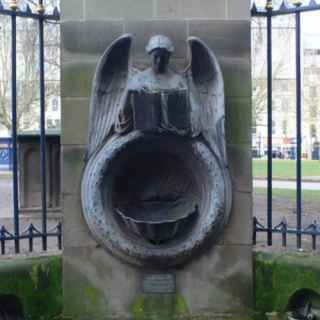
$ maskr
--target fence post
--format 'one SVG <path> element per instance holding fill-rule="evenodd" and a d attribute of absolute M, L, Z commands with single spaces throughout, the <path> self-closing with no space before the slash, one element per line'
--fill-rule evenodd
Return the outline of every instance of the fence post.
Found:
<path fill-rule="evenodd" d="M 267 226 L 268 230 L 267 235 L 267 240 L 268 246 L 272 246 L 272 192 L 272 158 L 273 154 L 272 145 L 272 123 L 273 119 L 272 114 L 272 13 L 273 7 L 271 1 L 268 1 L 266 6 L 267 12 L 267 99 L 268 121 L 268 180 L 267 189 L 268 187 L 267 196 Z"/>
<path fill-rule="evenodd" d="M 39 2 L 37 10 L 39 14 L 39 50 L 40 84 L 40 144 L 41 166 L 41 172 L 42 186 L 41 190 L 42 210 L 42 246 L 44 251 L 48 250 L 47 249 L 47 194 L 46 159 L 46 140 L 45 119 L 46 115 L 45 110 L 45 91 L 44 58 L 44 21 L 43 17 L 44 11 L 43 0 L 39 0 Z"/>
<path fill-rule="evenodd" d="M 301 195 L 301 177 L 302 179 L 301 170 L 301 111 L 301 107 L 302 103 L 301 98 L 301 14 L 299 10 L 297 10 L 296 14 L 296 133 L 297 137 L 296 141 L 297 145 L 296 164 L 296 191 L 297 189 L 296 198 L 297 224 L 297 246 L 299 250 L 301 247 L 301 237 L 302 223 L 302 219 L 301 212 L 302 214 Z M 299 4 L 296 5 L 299 6 Z"/>
<path fill-rule="evenodd" d="M 12 150 L 13 172 L 13 198 L 14 220 L 14 231 L 15 253 L 20 253 L 20 244 L 19 237 L 20 233 L 19 222 L 18 182 L 18 176 L 17 153 L 17 86 L 17 64 L 16 57 L 17 59 L 16 40 L 16 15 L 17 5 L 14 0 L 11 4 L 12 13 L 11 18 L 11 29 L 12 33 L 11 38 L 11 70 L 12 74 L 11 81 L 11 92 L 12 114 Z"/>

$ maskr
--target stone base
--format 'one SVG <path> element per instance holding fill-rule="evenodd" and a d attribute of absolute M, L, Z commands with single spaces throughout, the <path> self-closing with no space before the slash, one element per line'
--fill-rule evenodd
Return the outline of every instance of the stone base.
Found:
<path fill-rule="evenodd" d="M 214 247 L 199 258 L 180 269 L 166 271 L 170 274 L 174 274 L 176 279 L 176 292 L 172 294 L 144 294 L 142 288 L 142 279 L 149 272 L 154 273 L 158 270 L 141 270 L 123 263 L 112 257 L 101 248 L 92 247 L 82 248 L 66 248 L 64 254 L 64 315 L 78 320 L 87 319 L 140 319 L 170 320 L 179 319 L 246 319 L 244 315 L 251 309 L 253 300 L 252 295 L 252 258 L 251 246 L 220 246 Z"/>

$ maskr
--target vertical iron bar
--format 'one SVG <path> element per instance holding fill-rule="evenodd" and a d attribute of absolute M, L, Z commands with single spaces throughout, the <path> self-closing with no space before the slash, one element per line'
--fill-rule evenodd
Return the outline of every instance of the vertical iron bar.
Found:
<path fill-rule="evenodd" d="M 1 241 L 1 255 L 5 255 L 5 241 L 3 238 Z"/>
<path fill-rule="evenodd" d="M 29 227 L 28 232 L 29 252 L 33 252 L 33 233 L 34 227 L 33 229 L 33 225 L 32 223 Z"/>
<path fill-rule="evenodd" d="M 58 244 L 58 249 L 61 250 L 62 248 L 62 225 L 60 221 L 57 227 L 57 231 L 58 235 L 57 234 Z"/>
<path fill-rule="evenodd" d="M 315 250 L 316 250 L 316 236 L 314 233 L 312 236 L 312 249 Z"/>
<path fill-rule="evenodd" d="M 267 21 L 267 101 L 268 123 L 268 179 L 267 206 L 267 226 L 268 230 L 267 235 L 267 242 L 270 247 L 272 244 L 272 12 L 268 10 Z"/>
<path fill-rule="evenodd" d="M 31 234 L 29 234 L 29 252 L 33 252 L 33 235 Z"/>
<path fill-rule="evenodd" d="M 46 200 L 47 196 L 47 188 L 46 165 L 46 153 L 45 118 L 45 88 L 44 65 L 44 20 L 42 14 L 39 17 L 39 47 L 40 81 L 40 138 L 41 160 L 41 170 L 42 186 L 41 190 L 42 210 L 42 247 L 45 252 L 47 249 L 47 204 Z M 42 0 L 38 3 L 42 5 Z"/>
<path fill-rule="evenodd" d="M 5 233 L 4 226 L 2 226 L 0 230 L 0 236 L 1 242 L 0 240 L 1 246 L 1 255 L 5 255 Z"/>
<path fill-rule="evenodd" d="M 17 153 L 17 66 L 16 33 L 16 14 L 14 11 L 11 16 L 11 61 L 11 92 L 12 114 L 12 148 L 13 182 L 13 201 L 14 217 L 15 253 L 19 253 L 20 249 L 19 234 L 20 234 L 19 221 L 18 184 L 18 176 Z"/>
<path fill-rule="evenodd" d="M 296 105 L 297 108 L 296 113 L 296 133 L 297 137 L 296 142 L 297 147 L 296 154 L 296 199 L 297 221 L 297 246 L 300 250 L 301 246 L 301 239 L 302 219 L 301 212 L 302 214 L 301 197 L 301 108 L 302 104 L 301 89 L 301 13 L 296 11 Z"/>
<path fill-rule="evenodd" d="M 286 226 L 282 226 L 282 246 L 285 247 L 287 246 L 287 228 Z"/>
<path fill-rule="evenodd" d="M 256 245 L 257 231 L 257 219 L 255 216 L 253 219 L 253 240 L 252 238 L 253 242 L 253 245 Z"/>

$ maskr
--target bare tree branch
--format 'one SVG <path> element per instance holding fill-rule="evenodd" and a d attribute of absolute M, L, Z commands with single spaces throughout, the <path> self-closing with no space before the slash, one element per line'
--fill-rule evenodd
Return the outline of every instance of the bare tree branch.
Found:
<path fill-rule="evenodd" d="M 39 126 L 39 93 L 40 89 L 39 74 L 38 24 L 35 20 L 27 19 L 19 19 L 17 26 L 17 101 L 18 105 L 17 110 L 17 122 L 18 130 L 24 130 L 33 129 Z M 12 119 L 11 116 L 11 37 L 10 20 L 6 18 L 0 20 L 0 120 L 0 124 L 10 131 Z M 45 24 L 45 61 L 46 83 L 46 94 L 47 102 L 52 97 L 59 97 L 59 79 L 60 61 L 59 42 L 60 34 L 59 25 L 53 24 Z M 30 127 L 28 128 L 24 119 L 29 119 Z M 34 1 L 27 0 L 32 4 L 38 4 Z M 52 0 L 50 1 L 56 3 L 56 1 Z"/>

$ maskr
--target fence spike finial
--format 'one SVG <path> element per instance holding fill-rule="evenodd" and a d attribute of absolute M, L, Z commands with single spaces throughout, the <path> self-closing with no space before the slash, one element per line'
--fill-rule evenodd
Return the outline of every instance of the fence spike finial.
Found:
<path fill-rule="evenodd" d="M 300 0 L 294 0 L 293 3 L 294 6 L 299 7 L 302 5 L 302 1 Z"/>
<path fill-rule="evenodd" d="M 6 231 L 6 229 L 4 225 L 2 225 L 0 229 L 0 233 L 1 235 L 5 235 Z"/>
<path fill-rule="evenodd" d="M 33 12 L 32 11 L 29 5 L 30 4 L 26 4 L 25 12 L 29 14 Z"/>
<path fill-rule="evenodd" d="M 317 6 L 319 4 L 314 0 L 310 0 L 309 5 L 311 7 Z"/>
<path fill-rule="evenodd" d="M 53 14 L 55 17 L 59 17 L 60 15 L 60 13 L 58 7 L 54 7 Z"/>
<path fill-rule="evenodd" d="M 253 6 L 252 4 L 251 12 L 252 14 L 257 13 L 258 9 L 257 11 L 257 7 L 255 1 L 253 1 Z"/>
<path fill-rule="evenodd" d="M 272 0 L 267 0 L 265 7 L 266 10 L 268 11 L 272 11 L 273 9 L 273 4 Z"/>
<path fill-rule="evenodd" d="M 287 1 L 285 0 L 283 0 L 280 6 L 280 10 L 286 10 L 288 8 Z"/>
<path fill-rule="evenodd" d="M 36 10 L 38 13 L 39 14 L 44 14 L 45 12 L 45 7 L 42 2 L 43 1 L 39 1 L 39 3 L 36 9 Z"/>
<path fill-rule="evenodd" d="M 16 11 L 18 10 L 18 5 L 17 0 L 12 0 L 9 2 L 9 6 L 11 10 Z"/>

